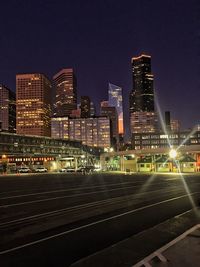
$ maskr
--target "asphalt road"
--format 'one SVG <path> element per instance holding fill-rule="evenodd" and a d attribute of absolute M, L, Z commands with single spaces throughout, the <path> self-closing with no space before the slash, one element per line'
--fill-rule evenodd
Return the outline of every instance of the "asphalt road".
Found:
<path fill-rule="evenodd" d="M 200 201 L 200 175 L 187 175 L 181 176 L 177 174 L 138 175 L 108 174 L 104 173 L 91 175 L 69 174 L 41 174 L 13 176 L 0 176 L 0 266 L 6 267 L 41 266 L 69 266 L 74 262 L 86 256 L 122 240 L 190 209 Z"/>

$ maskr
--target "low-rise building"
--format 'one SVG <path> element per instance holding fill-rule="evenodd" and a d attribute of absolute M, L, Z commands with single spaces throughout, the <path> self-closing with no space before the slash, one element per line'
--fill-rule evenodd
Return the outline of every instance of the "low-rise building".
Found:
<path fill-rule="evenodd" d="M 71 140 L 75 140 L 80 141 L 84 144 L 89 146 L 98 147 L 102 147 L 107 148 L 111 146 L 111 133 L 110 135 L 111 128 L 110 123 L 110 119 L 106 117 L 98 117 L 94 118 L 82 118 L 70 119 L 69 122 L 69 139 Z"/>
<path fill-rule="evenodd" d="M 171 132 L 167 134 L 161 132 L 153 133 L 136 133 L 132 134 L 132 147 L 134 150 L 147 149 L 153 149 L 167 147 L 174 146 L 187 145 L 200 144 L 200 131 L 193 132 L 185 131 L 183 132 Z"/>

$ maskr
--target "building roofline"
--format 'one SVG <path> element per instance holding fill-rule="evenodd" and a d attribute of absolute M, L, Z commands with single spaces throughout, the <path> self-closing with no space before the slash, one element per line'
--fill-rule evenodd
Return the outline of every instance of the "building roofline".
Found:
<path fill-rule="evenodd" d="M 73 73 L 74 72 L 73 68 L 64 68 L 62 69 L 53 76 L 53 79 L 55 79 L 61 75 L 61 74 L 66 73 L 72 72 Z"/>
<path fill-rule="evenodd" d="M 50 81 L 50 80 L 46 74 L 38 72 L 34 72 L 32 73 L 18 73 L 16 74 L 16 78 L 19 76 L 24 76 L 22 75 L 26 76 L 31 75 L 29 76 L 34 75 L 42 75 L 43 76 Z"/>
<path fill-rule="evenodd" d="M 141 54 L 141 55 L 136 57 L 132 57 L 132 61 L 133 60 L 141 59 L 143 57 L 151 58 L 151 56 L 146 54 Z"/>

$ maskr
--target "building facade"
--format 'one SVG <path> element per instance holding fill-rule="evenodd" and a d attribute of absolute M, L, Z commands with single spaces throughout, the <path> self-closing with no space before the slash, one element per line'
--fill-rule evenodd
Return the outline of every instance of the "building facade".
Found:
<path fill-rule="evenodd" d="M 90 106 L 90 115 L 91 117 L 95 117 L 96 115 L 96 108 L 94 102 L 91 101 Z"/>
<path fill-rule="evenodd" d="M 123 104 L 122 89 L 121 87 L 114 85 L 110 83 L 109 82 L 108 99 L 108 105 L 111 106 L 115 107 L 118 115 L 118 133 L 123 135 L 124 134 L 124 130 L 123 113 Z"/>
<path fill-rule="evenodd" d="M 11 132 L 16 132 L 16 97 L 15 93 L 5 86 L 1 84 L 0 85 L 0 130 Z"/>
<path fill-rule="evenodd" d="M 32 169 L 36 165 L 43 165 L 50 170 L 56 171 L 62 168 L 63 164 L 70 164 L 74 163 L 77 167 L 82 164 L 82 156 L 84 155 L 87 161 L 86 164 L 93 165 L 103 151 L 104 150 L 100 148 L 88 147 L 77 141 L 73 141 L 61 139 L 57 139 L 48 137 L 33 136 L 27 135 L 21 135 L 10 133 L 0 132 L 0 173 L 3 165 L 5 167 L 5 171 L 12 172 L 11 169 L 15 166 L 19 167 L 24 165 L 28 166 Z"/>
<path fill-rule="evenodd" d="M 111 136 L 117 140 L 118 138 L 118 115 L 115 107 L 106 106 L 102 106 L 101 109 L 101 114 L 99 115 L 106 117 L 108 117 L 110 119 L 111 123 Z"/>
<path fill-rule="evenodd" d="M 158 125 L 157 114 L 156 116 L 155 112 L 145 112 L 139 111 L 141 112 L 136 112 L 130 113 L 130 125 L 131 133 L 149 133 L 147 132 L 153 133 L 157 131 L 157 123 Z"/>
<path fill-rule="evenodd" d="M 179 132 L 180 130 L 180 124 L 179 120 L 175 119 L 171 119 L 170 121 L 170 125 L 171 131 L 175 132 Z"/>
<path fill-rule="evenodd" d="M 77 107 L 77 85 L 76 78 L 74 72 L 72 68 L 67 68 L 69 69 L 63 69 L 53 76 L 53 90 L 55 95 L 54 100 L 55 98 L 55 105 L 54 116 L 57 117 L 63 117 L 70 116 L 73 109 L 74 111 Z"/>
<path fill-rule="evenodd" d="M 70 119 L 69 124 L 69 136 L 70 140 L 75 140 L 80 141 L 85 145 L 95 147 L 105 147 L 107 148 L 111 146 L 110 122 L 110 119 L 106 117 L 98 117 L 94 118 L 90 118 Z"/>
<path fill-rule="evenodd" d="M 81 96 L 81 117 L 84 118 L 89 118 L 91 115 L 91 101 L 89 97 L 90 96 Z"/>
<path fill-rule="evenodd" d="M 51 83 L 45 75 L 41 74 L 18 74 L 16 77 L 16 100 L 17 122 L 17 134 L 29 135 L 42 136 L 51 136 Z"/>
<path fill-rule="evenodd" d="M 52 118 L 51 121 L 51 137 L 54 138 L 69 139 L 69 118 L 67 117 L 60 117 L 56 118 Z"/>
<path fill-rule="evenodd" d="M 147 149 L 152 149 L 170 147 L 184 146 L 186 145 L 190 146 L 191 145 L 199 145 L 200 143 L 200 131 L 192 132 L 192 133 L 188 131 L 182 132 L 172 132 L 172 131 L 167 134 L 161 132 L 159 133 L 134 133 L 132 136 L 132 147 L 134 150 Z"/>
<path fill-rule="evenodd" d="M 157 129 L 157 122 L 156 115 L 154 107 L 154 77 L 151 71 L 151 56 L 147 55 L 140 55 L 142 56 L 132 58 L 132 64 L 133 84 L 133 88 L 130 94 L 130 123 L 131 133 L 134 133 L 136 131 L 141 133 L 146 131 L 146 125 L 147 121 L 151 121 L 148 123 L 152 123 L 151 129 Z M 145 118 L 143 123 L 141 119 L 138 124 L 136 117 Z M 141 113 L 141 116 L 138 114 Z"/>

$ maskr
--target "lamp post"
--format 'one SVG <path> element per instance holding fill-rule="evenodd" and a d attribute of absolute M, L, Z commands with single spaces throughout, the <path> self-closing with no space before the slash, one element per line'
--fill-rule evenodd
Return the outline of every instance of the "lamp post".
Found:
<path fill-rule="evenodd" d="M 171 148 L 171 150 L 169 152 L 169 156 L 172 160 L 172 164 L 171 162 L 172 166 L 171 170 L 173 173 L 173 168 L 174 170 L 173 166 L 173 162 L 176 161 L 177 155 L 177 151 L 175 149 Z M 178 164 L 177 162 L 176 165 Z"/>
<path fill-rule="evenodd" d="M 7 157 L 4 153 L 2 156 L 2 161 L 3 173 L 6 173 L 7 169 Z"/>

